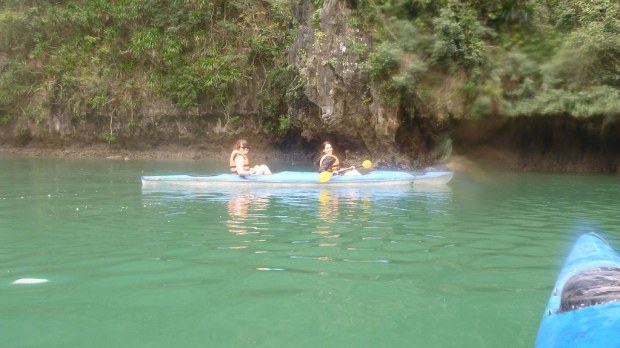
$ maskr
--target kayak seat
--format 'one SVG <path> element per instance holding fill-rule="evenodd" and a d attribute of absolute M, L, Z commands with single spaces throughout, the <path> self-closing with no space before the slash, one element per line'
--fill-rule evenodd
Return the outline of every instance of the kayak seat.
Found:
<path fill-rule="evenodd" d="M 596 267 L 581 272 L 568 279 L 562 291 L 561 299 L 560 312 L 566 312 L 581 308 L 620 300 L 620 268 L 610 267 Z"/>

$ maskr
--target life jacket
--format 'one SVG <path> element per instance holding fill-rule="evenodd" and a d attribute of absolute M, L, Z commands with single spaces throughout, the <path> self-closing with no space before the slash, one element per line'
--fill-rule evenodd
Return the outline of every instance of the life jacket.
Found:
<path fill-rule="evenodd" d="M 238 174 L 235 160 L 237 156 L 241 155 L 244 159 L 243 168 L 246 172 L 250 170 L 249 161 L 248 157 L 245 154 L 238 150 L 234 150 L 231 154 L 229 163 L 230 165 L 230 169 L 231 173 Z"/>
<path fill-rule="evenodd" d="M 333 157 L 334 159 L 334 161 L 331 167 L 327 168 L 327 171 L 332 172 L 337 170 L 340 168 L 340 164 L 339 160 L 336 156 L 332 155 L 327 155 L 327 154 L 323 156 L 322 156 L 319 162 L 319 167 L 322 167 L 324 159 L 328 157 Z"/>

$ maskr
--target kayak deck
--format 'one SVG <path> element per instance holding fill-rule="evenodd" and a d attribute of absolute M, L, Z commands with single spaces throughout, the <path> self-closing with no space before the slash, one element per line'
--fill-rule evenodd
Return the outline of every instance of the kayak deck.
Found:
<path fill-rule="evenodd" d="M 563 267 L 557 279 L 541 322 L 535 347 L 617 347 L 620 340 L 620 302 L 618 302 L 618 291 L 620 284 L 620 256 L 608 245 L 606 241 L 594 233 L 582 235 L 576 242 Z"/>
<path fill-rule="evenodd" d="M 383 186 L 388 185 L 401 185 L 405 184 L 426 185 L 440 185 L 447 184 L 452 178 L 453 172 L 435 172 L 413 173 L 394 171 L 375 171 L 359 176 L 334 176 L 329 181 L 321 183 L 317 172 L 299 172 L 285 171 L 269 175 L 241 177 L 234 174 L 223 174 L 208 176 L 178 175 L 152 176 L 142 176 L 141 180 L 143 187 L 159 186 L 163 185 L 172 186 L 197 187 L 222 187 L 241 186 L 245 187 L 260 186 L 333 186 L 362 185 L 370 184 Z"/>

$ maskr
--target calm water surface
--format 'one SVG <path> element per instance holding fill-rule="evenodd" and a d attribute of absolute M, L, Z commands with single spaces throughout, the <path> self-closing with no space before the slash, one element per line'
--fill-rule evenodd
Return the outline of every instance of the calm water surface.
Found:
<path fill-rule="evenodd" d="M 532 347 L 539 322 L 557 273 L 581 226 L 594 226 L 616 249 L 620 249 L 620 179 L 616 176 L 590 176 L 490 173 L 484 179 L 459 173 L 448 186 L 432 189 L 413 188 L 273 189 L 269 190 L 143 191 L 138 177 L 145 174 L 214 173 L 226 169 L 223 165 L 203 162 L 11 159 L 0 159 L 0 347 L 487 347 Z M 39 284 L 13 284 L 24 277 L 48 280 Z M 276 171 L 296 168 L 274 165 Z"/>

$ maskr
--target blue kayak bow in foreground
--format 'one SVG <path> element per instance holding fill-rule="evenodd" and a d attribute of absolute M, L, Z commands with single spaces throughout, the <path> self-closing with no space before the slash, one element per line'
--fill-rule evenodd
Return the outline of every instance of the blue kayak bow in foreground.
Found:
<path fill-rule="evenodd" d="M 557 279 L 540 326 L 536 343 L 536 348 L 551 347 L 568 347 L 572 348 L 583 347 L 620 347 L 620 257 L 601 237 L 594 233 L 582 235 L 576 242 L 563 267 Z"/>

